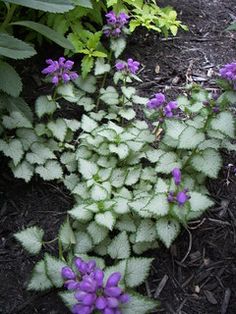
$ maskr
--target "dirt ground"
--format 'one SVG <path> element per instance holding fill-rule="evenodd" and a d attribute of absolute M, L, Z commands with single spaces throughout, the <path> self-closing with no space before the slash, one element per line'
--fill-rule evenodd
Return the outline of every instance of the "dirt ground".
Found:
<path fill-rule="evenodd" d="M 140 288 L 142 292 L 161 301 L 161 307 L 154 313 L 175 314 L 236 314 L 236 177 L 228 164 L 236 164 L 236 154 L 223 153 L 224 163 L 219 179 L 208 181 L 209 190 L 216 204 L 205 216 L 189 225 L 188 230 L 184 230 L 169 251 L 162 247 L 149 254 L 155 258 L 151 273 L 145 285 Z M 175 39 L 160 39 L 157 34 L 139 30 L 131 39 L 125 56 L 130 56 L 142 62 L 143 68 L 141 74 L 143 81 L 138 87 L 140 94 L 148 96 L 163 90 L 172 98 L 181 93 L 185 84 L 192 81 L 198 82 L 209 88 L 214 88 L 214 78 L 220 66 L 236 59 L 236 32 L 225 32 L 225 28 L 236 18 L 236 0 L 194 0 L 167 0 L 158 2 L 161 6 L 169 4 L 176 8 L 182 21 L 189 26 L 190 32 L 180 32 Z M 65 314 L 69 312 L 61 302 L 54 291 L 41 294 L 29 292 L 25 289 L 31 270 L 37 259 L 26 254 L 13 238 L 13 234 L 24 227 L 37 224 L 46 230 L 47 238 L 51 239 L 56 235 L 59 225 L 63 220 L 67 210 L 71 208 L 73 200 L 63 186 L 52 183 L 43 182 L 37 177 L 27 184 L 20 180 L 15 180 L 7 168 L 5 158 L 0 165 L 0 274 L 1 278 L 0 293 L 0 314 Z M 25 90 L 25 95 L 28 101 L 33 100 L 42 88 L 38 82 L 37 74 L 44 62 L 41 58 L 33 67 L 24 67 L 24 81 L 35 86 L 30 90 L 36 90 L 30 94 Z M 55 247 L 50 247 L 51 252 L 56 254 Z"/>

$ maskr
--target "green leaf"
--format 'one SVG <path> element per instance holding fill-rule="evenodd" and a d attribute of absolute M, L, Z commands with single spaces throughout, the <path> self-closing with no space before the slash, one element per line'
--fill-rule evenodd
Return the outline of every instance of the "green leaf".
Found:
<path fill-rule="evenodd" d="M 115 222 L 115 218 L 113 214 L 109 211 L 107 211 L 103 213 L 99 213 L 95 215 L 95 220 L 97 223 L 98 224 L 109 229 L 109 230 L 113 230 L 113 229 Z"/>
<path fill-rule="evenodd" d="M 93 178 L 93 176 L 97 174 L 98 170 L 98 168 L 96 164 L 88 160 L 82 159 L 83 158 L 79 159 L 79 171 L 83 176 L 86 180 Z"/>
<path fill-rule="evenodd" d="M 112 86 L 108 86 L 105 90 L 103 87 L 100 91 L 100 99 L 104 102 L 109 105 L 118 105 L 119 103 L 119 95 L 115 88 Z"/>
<path fill-rule="evenodd" d="M 11 23 L 11 25 L 24 26 L 33 30 L 44 36 L 52 41 L 58 45 L 66 49 L 73 50 L 74 47 L 72 45 L 69 40 L 64 37 L 63 35 L 56 31 L 52 29 L 45 25 L 31 21 L 19 21 L 17 22 Z"/>
<path fill-rule="evenodd" d="M 131 168 L 130 168 L 128 172 L 128 174 L 125 180 L 125 185 L 127 185 L 131 186 L 138 182 L 139 179 L 141 174 L 141 170 L 142 170 L 140 166 L 135 167 Z"/>
<path fill-rule="evenodd" d="M 96 78 L 94 76 L 90 75 L 88 75 L 86 79 L 84 79 L 80 76 L 73 82 L 82 90 L 88 93 L 94 93 L 96 90 Z"/>
<path fill-rule="evenodd" d="M 156 227 L 157 233 L 160 239 L 165 245 L 168 249 L 169 248 L 177 236 L 180 230 L 180 226 L 178 222 L 174 220 L 166 218 L 160 218 L 156 223 Z"/>
<path fill-rule="evenodd" d="M 63 13 L 73 9 L 74 7 L 69 0 L 3 0 L 8 3 L 13 3 L 19 5 L 25 6 L 36 10 L 40 10 L 48 12 L 59 13 Z"/>
<path fill-rule="evenodd" d="M 34 255 L 39 253 L 42 247 L 44 232 L 42 229 L 36 226 L 32 227 L 30 227 L 15 234 L 13 235 L 29 253 Z"/>
<path fill-rule="evenodd" d="M 56 157 L 52 151 L 47 147 L 43 144 L 36 142 L 32 144 L 30 148 L 32 152 L 28 152 L 26 155 L 26 159 L 29 163 L 34 164 L 34 163 L 39 164 L 43 164 L 49 159 L 55 159 Z"/>
<path fill-rule="evenodd" d="M 230 112 L 221 112 L 211 121 L 210 126 L 211 126 L 213 130 L 217 130 L 230 137 L 233 138 L 235 137 L 235 125 L 234 118 Z"/>
<path fill-rule="evenodd" d="M 116 153 L 119 157 L 121 160 L 126 158 L 127 157 L 129 153 L 129 149 L 127 145 L 123 143 L 122 143 L 118 145 L 112 144 L 109 145 L 109 149 L 112 153 Z"/>
<path fill-rule="evenodd" d="M 214 202 L 210 200 L 207 196 L 202 194 L 198 192 L 190 192 L 189 194 L 191 197 L 189 201 L 190 202 L 191 210 L 194 211 L 203 211 L 210 207 L 214 204 Z"/>
<path fill-rule="evenodd" d="M 91 196 L 94 201 L 99 201 L 107 199 L 108 195 L 108 192 L 104 186 L 97 184 L 95 184 L 91 189 Z"/>
<path fill-rule="evenodd" d="M 127 215 L 122 215 L 116 223 L 115 228 L 121 231 L 134 232 L 136 232 L 136 226 L 134 221 L 132 217 L 133 216 Z M 126 201 L 127 203 L 127 200 Z"/>
<path fill-rule="evenodd" d="M 18 39 L 17 39 L 10 35 L 4 33 L 0 33 L 0 55 L 10 58 L 15 59 L 23 59 L 28 58 L 36 54 L 36 51 L 28 44 Z"/>
<path fill-rule="evenodd" d="M 67 128 L 68 128 L 73 132 L 77 132 L 75 131 L 79 130 L 81 123 L 75 119 L 64 119 L 65 124 L 66 122 Z"/>
<path fill-rule="evenodd" d="M 130 255 L 130 246 L 127 234 L 124 230 L 124 232 L 120 233 L 115 237 L 114 237 L 112 241 L 108 247 L 108 254 L 114 259 L 121 259 L 128 258 Z"/>
<path fill-rule="evenodd" d="M 20 94 L 22 90 L 22 82 L 20 77 L 13 67 L 7 63 L 1 60 L 0 61 L 0 90 L 1 90 L 10 95 L 14 97 L 18 97 Z M 1 41 L 0 43 L 1 45 Z"/>
<path fill-rule="evenodd" d="M 68 190 L 73 191 L 75 187 L 78 183 L 79 182 L 79 178 L 76 174 L 72 173 L 72 174 L 65 176 L 64 180 L 63 181 L 64 184 Z"/>
<path fill-rule="evenodd" d="M 31 179 L 34 173 L 34 168 L 31 164 L 26 161 L 24 161 L 22 162 L 16 166 L 13 165 L 12 164 L 11 169 L 13 173 L 16 178 L 23 179 L 27 182 L 29 182 Z"/>
<path fill-rule="evenodd" d="M 67 130 L 67 126 L 63 119 L 60 118 L 55 121 L 50 121 L 47 125 L 48 129 L 52 132 L 54 137 L 60 141 L 63 142 L 65 138 Z"/>
<path fill-rule="evenodd" d="M 222 160 L 220 155 L 216 150 L 209 148 L 195 155 L 194 156 L 191 160 L 191 165 L 198 171 L 203 173 L 208 176 L 212 178 L 217 178 L 220 169 L 222 165 Z"/>
<path fill-rule="evenodd" d="M 93 4 L 92 4 L 91 0 L 72 0 L 74 4 L 75 4 L 82 7 L 91 9 L 93 8 Z"/>
<path fill-rule="evenodd" d="M 134 117 L 135 119 L 136 113 L 132 108 L 127 108 L 129 109 L 122 109 L 119 111 L 119 115 L 129 121 L 130 119 L 131 121 Z"/>
<path fill-rule="evenodd" d="M 129 203 L 128 199 L 121 197 L 117 197 L 115 198 L 116 204 L 114 206 L 113 210 L 118 214 L 124 214 L 129 212 L 130 211 L 129 208 L 128 201 Z"/>
<path fill-rule="evenodd" d="M 96 76 L 99 75 L 101 75 L 110 71 L 111 67 L 109 64 L 105 64 L 105 59 L 103 58 L 98 58 L 95 63 L 95 68 L 94 72 Z"/>
<path fill-rule="evenodd" d="M 150 212 L 157 216 L 164 216 L 168 214 L 169 210 L 169 204 L 167 200 L 166 194 L 158 194 L 153 197 L 147 205 L 145 209 Z"/>
<path fill-rule="evenodd" d="M 12 111 L 10 114 L 10 116 L 3 116 L 2 120 L 2 124 L 8 129 L 23 128 L 32 128 L 32 124 L 31 123 L 21 112 L 17 111 Z"/>
<path fill-rule="evenodd" d="M 73 306 L 77 303 L 77 299 L 76 301 L 74 294 L 74 291 L 70 292 L 71 291 L 64 291 L 66 292 L 62 291 L 64 292 L 59 292 L 58 294 L 66 306 L 72 311 Z"/>
<path fill-rule="evenodd" d="M 16 130 L 16 134 L 17 136 L 20 140 L 22 144 L 25 151 L 27 151 L 33 143 L 38 141 L 39 139 L 35 133 L 34 130 L 24 128 L 20 128 Z"/>
<path fill-rule="evenodd" d="M 151 242 L 156 240 L 157 236 L 156 230 L 154 222 L 150 219 L 143 219 L 137 229 L 136 236 L 136 242 L 142 242 L 146 241 L 147 242 Z"/>
<path fill-rule="evenodd" d="M 76 255 L 77 254 L 83 254 L 89 252 L 93 247 L 92 239 L 91 239 L 90 235 L 84 232 L 78 231 L 80 232 L 77 232 L 75 236 L 76 236 L 76 244 L 74 250 Z"/>
<path fill-rule="evenodd" d="M 53 285 L 52 284 L 47 275 L 46 270 L 45 264 L 44 260 L 40 260 L 35 266 L 32 272 L 31 278 L 28 284 L 27 289 L 28 290 L 39 291 L 43 291 L 52 288 Z"/>
<path fill-rule="evenodd" d="M 75 241 L 75 237 L 69 221 L 69 219 L 67 219 L 61 226 L 59 230 L 59 232 L 58 237 L 62 244 L 65 249 L 66 249 L 71 246 L 71 245 L 76 243 Z"/>
<path fill-rule="evenodd" d="M 193 127 L 189 126 L 188 127 L 184 129 L 184 131 L 180 134 L 179 139 L 179 143 L 178 147 L 181 149 L 192 149 L 196 148 L 199 144 L 205 140 L 205 136 L 204 133 L 201 133 L 197 131 L 198 130 Z"/>
<path fill-rule="evenodd" d="M 97 122 L 92 119 L 86 115 L 85 114 L 82 116 L 81 127 L 84 131 L 85 131 L 89 133 L 91 132 L 98 127 L 98 126 Z"/>
<path fill-rule="evenodd" d="M 94 58 L 91 56 L 88 55 L 84 56 L 81 62 L 82 73 L 82 77 L 85 79 L 90 72 L 94 64 Z"/>
<path fill-rule="evenodd" d="M 40 96 L 36 99 L 35 106 L 35 111 L 38 117 L 41 118 L 45 115 L 47 114 L 50 115 L 54 113 L 57 108 L 57 105 L 55 101 L 51 99 L 50 100 L 50 96 Z"/>
<path fill-rule="evenodd" d="M 52 160 L 48 160 L 44 166 L 37 166 L 35 170 L 35 172 L 39 174 L 44 180 L 49 181 L 49 180 L 62 179 L 63 175 L 63 171 L 60 165 L 57 161 Z"/>
<path fill-rule="evenodd" d="M 236 31 L 236 22 L 233 22 L 231 25 L 226 28 L 226 30 L 231 31 Z"/>
<path fill-rule="evenodd" d="M 143 314 L 148 313 L 152 310 L 158 306 L 158 302 L 150 299 L 141 295 L 132 293 L 129 293 L 131 300 L 127 303 L 121 306 L 120 308 L 122 312 L 122 313 L 127 314 L 134 314 L 132 313 L 139 314 Z"/>
<path fill-rule="evenodd" d="M 86 206 L 86 204 L 79 204 L 81 205 L 77 205 L 74 207 L 67 213 L 73 218 L 80 221 L 90 221 L 92 219 L 93 215 L 89 210 L 85 208 Z"/>
<path fill-rule="evenodd" d="M 152 258 L 135 258 L 133 257 L 127 260 L 127 262 L 125 276 L 125 280 L 126 286 L 131 288 L 136 287 L 142 284 L 146 279 L 148 275 L 150 270 L 151 264 L 153 260 Z"/>
<path fill-rule="evenodd" d="M 110 48 L 114 53 L 115 58 L 118 58 L 124 50 L 126 46 L 126 42 L 124 38 L 121 37 L 116 39 L 111 39 L 111 44 Z"/>
<path fill-rule="evenodd" d="M 12 159 L 15 166 L 19 163 L 24 154 L 24 153 L 21 141 L 17 139 L 14 139 L 12 140 L 8 143 L 0 139 L 0 151 L 2 151 L 6 156 L 11 158 Z"/>
<path fill-rule="evenodd" d="M 95 245 L 98 244 L 105 239 L 108 234 L 109 231 L 108 231 L 107 227 L 104 227 L 97 223 L 93 221 L 88 225 L 87 230 L 93 241 L 93 242 Z"/>
<path fill-rule="evenodd" d="M 134 87 L 128 87 L 122 86 L 121 89 L 122 92 L 127 99 L 133 98 L 132 97 L 134 94 L 135 96 L 136 90 Z"/>
<path fill-rule="evenodd" d="M 65 262 L 52 256 L 51 255 L 46 253 L 45 256 L 45 258 L 46 272 L 50 280 L 55 287 L 59 288 L 63 286 L 64 282 L 64 280 L 62 276 L 61 275 L 61 271 L 63 267 L 67 266 Z"/>
<path fill-rule="evenodd" d="M 158 172 L 167 174 L 171 172 L 174 168 L 181 168 L 181 164 L 179 160 L 178 162 L 178 158 L 176 154 L 172 152 L 167 152 L 169 153 L 164 153 L 160 158 L 155 169 Z"/>

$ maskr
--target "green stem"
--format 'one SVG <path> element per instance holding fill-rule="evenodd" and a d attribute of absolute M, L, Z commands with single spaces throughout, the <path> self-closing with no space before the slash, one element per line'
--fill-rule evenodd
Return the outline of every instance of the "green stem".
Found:
<path fill-rule="evenodd" d="M 58 243 L 59 257 L 61 260 L 65 261 L 65 259 L 63 255 L 63 249 L 62 244 L 60 240 L 61 239 L 58 239 Z"/>
<path fill-rule="evenodd" d="M 17 5 L 16 4 L 12 4 L 10 7 L 10 8 L 7 12 L 5 19 L 2 24 L 0 28 L 0 31 L 5 30 L 5 29 L 9 24 L 11 21 L 15 11 L 17 7 Z"/>

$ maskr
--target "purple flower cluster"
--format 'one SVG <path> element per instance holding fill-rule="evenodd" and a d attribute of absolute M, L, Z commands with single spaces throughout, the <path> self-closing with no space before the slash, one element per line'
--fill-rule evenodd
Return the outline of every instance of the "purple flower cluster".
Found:
<path fill-rule="evenodd" d="M 60 83 L 66 83 L 70 81 L 70 80 L 74 80 L 78 78 L 78 74 L 76 72 L 72 71 L 71 71 L 74 64 L 74 62 L 70 60 L 66 60 L 64 57 L 60 57 L 58 61 L 54 61 L 51 59 L 47 59 L 46 62 L 48 66 L 42 70 L 42 73 L 50 77 L 51 77 L 51 82 L 56 85 Z"/>
<path fill-rule="evenodd" d="M 220 73 L 221 77 L 233 83 L 234 88 L 236 91 L 236 62 L 231 62 L 233 63 L 227 64 L 222 68 L 220 69 Z"/>
<path fill-rule="evenodd" d="M 121 12 L 121 13 L 117 15 L 112 11 L 105 15 L 107 20 L 107 24 L 104 29 L 104 34 L 108 37 L 119 37 L 122 33 L 122 31 L 125 25 L 128 23 L 129 17 L 125 12 Z"/>
<path fill-rule="evenodd" d="M 121 61 L 117 61 L 115 65 L 117 71 L 123 71 L 127 73 L 127 74 L 131 73 L 132 74 L 136 74 L 139 69 L 140 63 L 138 61 L 134 61 L 134 60 L 130 58 L 126 61 L 128 62 Z"/>
<path fill-rule="evenodd" d="M 65 287 L 69 290 L 75 291 L 74 295 L 77 302 L 72 309 L 72 313 L 77 314 L 89 314 L 93 312 L 99 311 L 104 314 L 121 314 L 119 307 L 122 304 L 129 302 L 130 298 L 128 294 L 124 293 L 118 284 L 121 279 L 121 275 L 119 272 L 115 272 L 110 275 L 104 284 L 104 273 L 101 269 L 96 267 L 96 262 L 93 260 L 86 262 L 79 258 L 75 258 L 75 264 L 78 274 L 74 272 L 71 268 L 67 266 L 62 268 L 61 274 L 65 281 Z"/>
<path fill-rule="evenodd" d="M 177 109 L 178 107 L 177 102 L 173 101 L 171 101 L 165 105 L 165 101 L 166 101 L 165 95 L 161 93 L 157 93 L 154 98 L 152 98 L 148 101 L 147 106 L 148 109 L 162 109 L 163 111 L 163 115 L 167 117 L 168 118 L 170 118 L 174 116 L 173 110 Z"/>
<path fill-rule="evenodd" d="M 183 191 L 179 191 L 176 195 L 176 193 L 172 191 L 170 191 L 167 198 L 168 202 L 177 202 L 179 206 L 183 206 L 190 198 L 190 197 L 188 194 L 188 189 L 185 188 Z M 172 175 L 176 186 L 180 185 L 181 181 L 181 172 L 179 168 L 174 168 L 172 171 Z"/>

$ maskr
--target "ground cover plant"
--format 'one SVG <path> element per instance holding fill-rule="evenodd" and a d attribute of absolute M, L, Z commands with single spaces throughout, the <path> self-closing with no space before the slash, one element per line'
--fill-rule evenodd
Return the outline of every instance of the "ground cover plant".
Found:
<path fill-rule="evenodd" d="M 188 221 L 199 216 L 214 203 L 209 198 L 205 185 L 206 177 L 216 178 L 222 165 L 222 160 L 218 150 L 222 148 L 236 150 L 231 141 L 235 136 L 234 119 L 228 108 L 235 102 L 235 63 L 225 66 L 220 73 L 222 78 L 219 82 L 223 89 L 221 94 L 217 95 L 194 85 L 188 87 L 187 96 L 181 96 L 175 101 L 167 101 L 164 93 L 158 93 L 148 99 L 138 96 L 134 86 L 129 86 L 134 80 L 140 82 L 138 74 L 140 63 L 130 58 L 126 60 L 117 60 L 114 64 L 108 63 L 102 58 L 96 60 L 94 73 L 84 78 L 73 70 L 73 62 L 62 57 L 57 60 L 48 59 L 46 68 L 41 71 L 54 86 L 53 95 L 39 96 L 35 103 L 36 123 L 29 108 L 25 103 L 23 113 L 11 107 L 9 97 L 3 94 L 4 112 L 2 118 L 3 133 L 4 137 L 1 141 L 1 149 L 4 154 L 12 159 L 9 164 L 15 176 L 29 181 L 35 172 L 45 180 L 62 180 L 75 199 L 75 205 L 68 213 L 68 217 L 60 229 L 58 239 L 59 259 L 48 254 L 36 264 L 28 288 L 34 290 L 48 289 L 54 286 L 60 289 L 64 282 L 69 292 L 61 292 L 60 296 L 74 313 L 90 313 L 96 310 L 106 313 L 128 313 L 136 308 L 139 313 L 145 313 L 158 305 L 154 302 L 129 291 L 144 281 L 149 271 L 152 259 L 138 256 L 147 250 L 159 246 L 159 240 L 169 248 L 180 230 L 181 225 L 186 226 Z M 44 230 L 35 226 L 17 233 L 16 237 L 31 254 L 38 254 L 42 247 L 48 243 L 43 240 Z M 85 111 L 81 120 L 58 118 L 55 111 L 63 104 L 62 99 L 83 107 Z M 152 133 L 146 122 L 137 120 L 134 104 L 141 108 L 154 127 Z M 114 71 L 112 83 L 106 84 L 106 78 Z M 107 19 L 118 19 L 113 12 L 107 14 Z M 117 58 L 121 52 L 118 47 L 114 51 Z M 121 289 L 117 286 L 121 279 Z M 77 269 L 75 274 L 74 261 Z M 140 277 L 140 268 L 143 273 Z M 126 22 L 128 18 L 124 13 Z"/>

